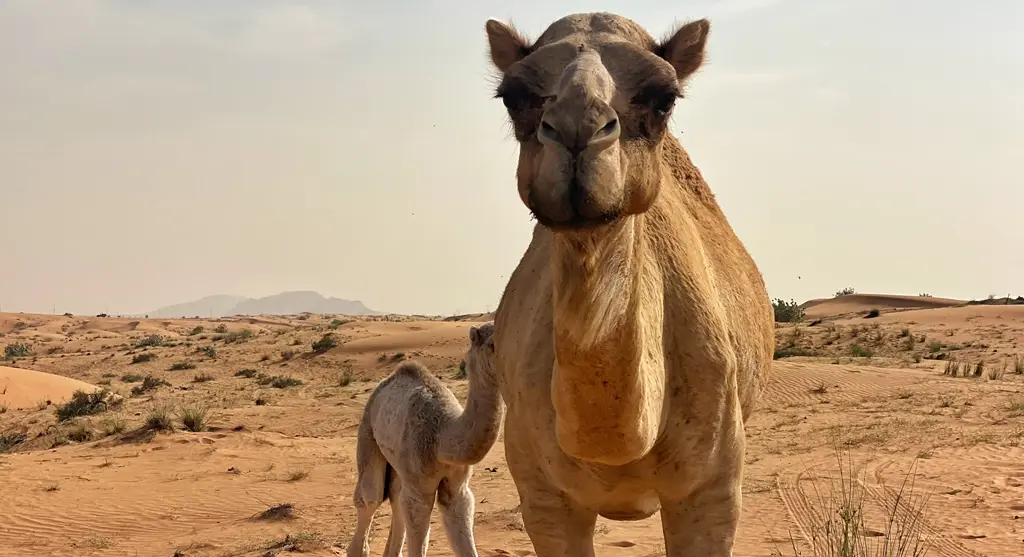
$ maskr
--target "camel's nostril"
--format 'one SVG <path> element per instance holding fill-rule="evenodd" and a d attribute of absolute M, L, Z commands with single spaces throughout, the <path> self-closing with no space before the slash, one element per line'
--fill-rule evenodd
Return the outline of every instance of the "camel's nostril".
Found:
<path fill-rule="evenodd" d="M 555 133 L 555 129 L 547 122 L 542 120 L 541 125 L 541 126 L 544 131 L 548 133 Z"/>
<path fill-rule="evenodd" d="M 606 124 L 602 127 L 601 132 L 604 134 L 608 134 L 613 132 L 617 128 L 619 123 L 617 118 L 613 118 Z"/>

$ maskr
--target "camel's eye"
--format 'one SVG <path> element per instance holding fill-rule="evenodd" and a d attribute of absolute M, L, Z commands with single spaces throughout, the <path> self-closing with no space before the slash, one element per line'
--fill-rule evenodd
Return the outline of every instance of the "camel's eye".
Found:
<path fill-rule="evenodd" d="M 632 104 L 639 107 L 649 108 L 655 116 L 662 118 L 665 117 L 672 111 L 679 93 L 675 90 L 661 87 L 651 87 L 642 90 L 633 97 Z"/>
<path fill-rule="evenodd" d="M 543 107 L 544 100 L 541 96 L 534 93 L 530 88 L 520 81 L 516 80 L 509 80 L 500 87 L 496 96 L 500 98 L 507 109 L 512 115 L 531 109 L 538 109 Z"/>
<path fill-rule="evenodd" d="M 668 115 L 673 108 L 676 101 L 676 94 L 666 94 L 655 100 L 652 104 L 652 108 L 658 117 L 664 117 Z"/>

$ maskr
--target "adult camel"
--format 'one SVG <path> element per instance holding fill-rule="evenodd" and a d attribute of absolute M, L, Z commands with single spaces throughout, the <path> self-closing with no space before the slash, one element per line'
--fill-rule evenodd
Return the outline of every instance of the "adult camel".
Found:
<path fill-rule="evenodd" d="M 496 94 L 506 106 L 519 146 L 518 193 L 537 220 L 531 243 L 506 286 L 495 320 L 496 365 L 507 413 L 504 439 L 507 462 L 521 498 L 522 518 L 538 557 L 592 556 L 596 516 L 617 520 L 640 520 L 660 510 L 668 557 L 730 557 L 740 516 L 746 420 L 753 411 L 769 372 L 774 344 L 773 314 L 761 275 L 687 153 L 668 131 L 669 117 L 687 79 L 702 65 L 710 23 L 705 19 L 683 25 L 661 43 L 632 20 L 608 13 L 571 14 L 551 24 L 536 42 L 530 42 L 509 25 L 490 19 L 486 24 L 491 61 L 502 74 Z"/>

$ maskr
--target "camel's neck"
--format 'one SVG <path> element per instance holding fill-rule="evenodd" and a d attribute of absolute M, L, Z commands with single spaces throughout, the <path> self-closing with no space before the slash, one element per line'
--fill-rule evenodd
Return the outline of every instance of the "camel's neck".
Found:
<path fill-rule="evenodd" d="M 552 243 L 553 318 L 555 362 L 551 388 L 556 417 L 556 433 L 562 449 L 571 456 L 584 460 L 611 465 L 623 464 L 641 457 L 649 451 L 658 437 L 664 397 L 665 377 L 661 344 L 663 311 L 661 275 L 650 256 L 642 229 L 646 216 L 626 218 L 608 227 L 580 234 L 555 234 Z"/>
<path fill-rule="evenodd" d="M 504 404 L 501 397 L 492 365 L 477 365 L 469 374 L 469 389 L 466 407 L 462 413 L 446 425 L 441 432 L 438 455 L 441 460 L 452 463 L 467 465 L 475 464 L 484 458 L 497 440 L 504 411 Z"/>

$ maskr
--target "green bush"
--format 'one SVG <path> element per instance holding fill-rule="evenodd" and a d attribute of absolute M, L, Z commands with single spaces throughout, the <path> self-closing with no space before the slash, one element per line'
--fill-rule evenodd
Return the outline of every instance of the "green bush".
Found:
<path fill-rule="evenodd" d="M 805 314 L 804 312 L 795 301 L 791 300 L 787 302 L 781 299 L 775 299 L 773 302 L 774 316 L 775 322 L 784 323 L 798 322 L 804 318 Z"/>

